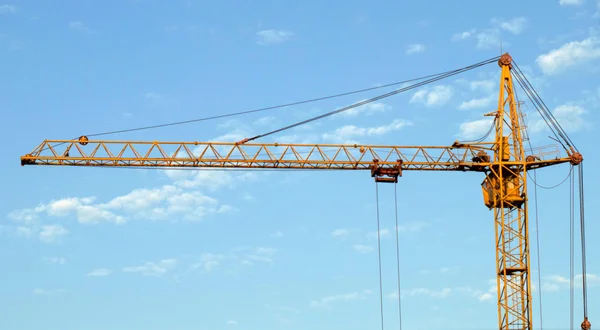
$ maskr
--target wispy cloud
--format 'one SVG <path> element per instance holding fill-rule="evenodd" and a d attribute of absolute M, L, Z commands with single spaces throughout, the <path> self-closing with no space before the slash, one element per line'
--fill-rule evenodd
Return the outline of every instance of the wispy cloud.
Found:
<path fill-rule="evenodd" d="M 357 252 L 362 253 L 368 253 L 373 251 L 375 249 L 371 246 L 362 244 L 356 244 L 351 247 Z"/>
<path fill-rule="evenodd" d="M 453 34 L 450 40 L 454 42 L 470 39 L 476 39 L 476 48 L 486 50 L 488 49 L 499 48 L 501 44 L 505 46 L 510 44 L 502 38 L 502 31 L 505 31 L 511 34 L 516 35 L 521 34 L 527 27 L 528 20 L 524 17 L 517 17 L 506 20 L 495 18 L 491 19 L 491 26 L 480 29 L 475 28 L 465 31 Z"/>
<path fill-rule="evenodd" d="M 107 269 L 103 268 L 98 268 L 100 269 L 95 269 L 88 273 L 87 276 L 94 277 L 103 277 L 107 276 L 111 274 L 111 271 Z"/>
<path fill-rule="evenodd" d="M 421 89 L 413 94 L 409 102 L 410 103 L 422 103 L 429 107 L 440 106 L 446 104 L 452 97 L 454 93 L 452 87 L 445 85 L 437 85 L 430 89 L 426 88 Z"/>
<path fill-rule="evenodd" d="M 96 32 L 90 28 L 80 21 L 70 21 L 68 25 L 70 29 L 87 34 L 92 34 Z"/>
<path fill-rule="evenodd" d="M 177 260 L 173 259 L 164 259 L 157 262 L 147 262 L 140 266 L 134 266 L 122 268 L 124 272 L 135 273 L 139 273 L 145 276 L 149 276 L 160 277 L 164 275 L 171 270 L 177 265 Z"/>
<path fill-rule="evenodd" d="M 544 278 L 542 285 L 542 290 L 551 292 L 556 291 L 567 289 L 570 287 L 570 278 L 560 275 L 551 275 Z M 588 286 L 593 286 L 600 285 L 600 276 L 596 274 L 590 273 L 586 273 L 586 277 Z M 574 277 L 574 281 L 573 285 L 577 288 L 581 288 L 582 284 L 582 274 L 576 274 Z"/>
<path fill-rule="evenodd" d="M 341 229 L 336 229 L 330 233 L 332 237 L 341 238 L 347 237 L 351 232 L 351 230 L 346 228 L 339 228 Z"/>
<path fill-rule="evenodd" d="M 583 4 L 584 1 L 582 0 L 559 0 L 559 4 L 562 6 L 578 6 L 582 4 Z"/>
<path fill-rule="evenodd" d="M 17 7 L 13 5 L 3 4 L 5 5 L 0 5 L 0 14 L 13 14 L 17 12 Z"/>
<path fill-rule="evenodd" d="M 38 235 L 41 241 L 49 243 L 54 242 L 60 241 L 61 238 L 69 233 L 69 231 L 61 225 L 44 225 L 39 232 Z"/>
<path fill-rule="evenodd" d="M 266 45 L 279 44 L 287 41 L 294 36 L 294 33 L 290 31 L 271 29 L 267 30 L 262 30 L 257 32 L 256 35 L 258 39 L 256 44 L 262 45 Z"/>
<path fill-rule="evenodd" d="M 199 262 L 193 264 L 190 268 L 192 270 L 200 270 L 205 273 L 208 273 L 220 266 L 221 262 L 225 257 L 222 255 L 210 253 L 203 253 L 200 258 Z"/>
<path fill-rule="evenodd" d="M 145 95 L 145 97 L 146 99 L 156 101 L 163 100 L 163 96 L 158 93 L 154 92 L 147 92 Z"/>
<path fill-rule="evenodd" d="M 426 50 L 426 46 L 422 44 L 412 44 L 408 46 L 407 47 L 405 53 L 408 55 L 410 55 L 424 52 Z"/>
<path fill-rule="evenodd" d="M 501 29 L 509 32 L 513 34 L 517 35 L 521 33 L 525 30 L 527 23 L 527 19 L 524 17 L 518 17 L 508 20 L 492 19 L 492 23 Z"/>
<path fill-rule="evenodd" d="M 483 108 L 490 107 L 494 101 L 495 95 L 491 95 L 491 96 L 480 98 L 475 98 L 468 101 L 465 101 L 460 104 L 458 108 L 460 110 L 466 110 L 479 109 Z"/>
<path fill-rule="evenodd" d="M 600 59 L 600 38 L 594 37 L 590 37 L 580 41 L 575 41 L 569 42 L 559 47 L 537 57 L 536 62 L 544 74 L 549 75 L 558 74 L 563 72 L 572 67 L 583 65 L 592 61 Z"/>
<path fill-rule="evenodd" d="M 419 232 L 426 228 L 430 228 L 431 227 L 431 223 L 423 221 L 408 221 L 410 222 L 403 223 L 398 226 L 398 232 L 401 233 L 412 233 Z"/>
<path fill-rule="evenodd" d="M 62 289 L 45 289 L 37 288 L 33 290 L 32 293 L 38 295 L 53 295 L 62 293 L 66 290 Z"/>
<path fill-rule="evenodd" d="M 592 122 L 583 117 L 587 114 L 587 110 L 580 105 L 568 104 L 557 106 L 552 112 L 552 113 L 556 120 L 563 128 L 567 132 L 573 133 L 581 130 L 582 129 L 591 127 Z M 547 122 L 536 113 L 533 117 L 533 121 L 528 126 L 530 132 L 535 133 L 549 130 Z"/>
<path fill-rule="evenodd" d="M 331 116 L 332 119 L 336 119 L 339 117 L 346 117 L 344 118 L 356 117 L 359 115 L 371 115 L 385 112 L 391 109 L 391 106 L 385 104 L 381 102 L 374 102 L 366 104 L 360 106 L 349 109 Z M 355 103 L 360 103 L 366 100 L 361 100 Z"/>
<path fill-rule="evenodd" d="M 66 264 L 66 259 L 62 257 L 47 257 L 43 259 L 49 263 L 62 265 Z"/>
<path fill-rule="evenodd" d="M 129 219 L 142 219 L 153 220 L 166 219 L 173 215 L 180 215 L 185 221 L 197 221 L 209 214 L 215 214 L 224 213 L 232 210 L 224 205 L 219 205 L 218 201 L 197 191 L 186 192 L 181 188 L 171 185 L 166 185 L 161 187 L 150 189 L 137 189 L 125 195 L 116 197 L 105 203 L 96 203 L 96 197 L 73 197 L 52 201 L 46 204 L 41 204 L 34 208 L 13 211 L 9 216 L 15 220 L 22 221 L 29 219 L 37 219 L 40 214 L 44 213 L 52 217 L 61 217 L 74 216 L 80 223 L 91 224 L 103 222 L 112 222 L 118 224 L 124 223 Z M 59 225 L 41 226 L 40 239 L 47 241 L 51 241 L 69 233 L 65 228 Z"/>
<path fill-rule="evenodd" d="M 354 301 L 363 300 L 367 299 L 367 295 L 371 293 L 371 290 L 366 290 L 362 292 L 355 292 L 346 294 L 342 294 L 327 296 L 320 298 L 321 299 L 311 301 L 311 306 L 316 307 L 330 307 L 334 304 L 344 302 L 349 302 Z"/>
<path fill-rule="evenodd" d="M 361 137 L 378 136 L 387 134 L 391 132 L 399 130 L 407 126 L 411 126 L 412 122 L 402 119 L 395 119 L 392 123 L 385 125 L 373 127 L 360 127 L 353 125 L 347 125 L 339 128 L 332 132 L 323 134 L 321 138 L 325 141 L 330 141 L 336 143 L 359 143 L 355 138 Z"/>
<path fill-rule="evenodd" d="M 460 138 L 470 140 L 479 138 L 485 135 L 489 130 L 494 120 L 490 118 L 480 119 L 476 120 L 468 121 L 461 123 L 459 127 L 459 133 L 458 135 Z"/>

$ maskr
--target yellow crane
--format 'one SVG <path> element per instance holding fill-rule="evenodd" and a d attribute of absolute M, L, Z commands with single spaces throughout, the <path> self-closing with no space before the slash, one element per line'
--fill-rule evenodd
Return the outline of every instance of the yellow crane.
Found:
<path fill-rule="evenodd" d="M 485 115 L 492 117 L 495 137 L 491 142 L 462 143 L 456 142 L 449 146 L 401 146 L 379 145 L 310 144 L 248 143 L 260 136 L 236 142 L 168 142 L 91 140 L 85 136 L 72 140 L 46 140 L 30 153 L 21 157 L 21 165 L 129 167 L 273 169 L 352 170 L 368 170 L 376 182 L 397 182 L 403 171 L 472 171 L 485 173 L 482 188 L 484 205 L 494 212 L 498 318 L 500 330 L 532 330 L 532 309 L 528 215 L 527 172 L 549 166 L 566 163 L 576 166 L 584 159 L 567 137 L 559 131 L 565 141 L 561 141 L 567 156 L 548 159 L 531 154 L 526 156 L 523 144 L 525 129 L 522 116 L 516 100 L 512 73 L 515 64 L 508 52 L 494 59 L 501 69 L 497 110 Z M 584 320 L 580 326 L 584 330 L 592 328 L 587 316 L 584 270 Z M 522 73 L 517 73 L 518 81 L 525 90 L 530 89 L 528 82 Z"/>

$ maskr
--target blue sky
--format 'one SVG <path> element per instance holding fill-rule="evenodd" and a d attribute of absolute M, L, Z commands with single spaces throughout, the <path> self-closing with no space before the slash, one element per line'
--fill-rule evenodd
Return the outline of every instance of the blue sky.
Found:
<path fill-rule="evenodd" d="M 476 1 L 448 2 L 279 1 L 241 2 L 116 0 L 102 2 L 62 1 L 63 6 L 41 1 L 0 2 L 0 108 L 5 121 L 0 136 L 4 140 L 0 237 L 2 329 L 178 329 L 363 329 L 380 327 L 374 183 L 367 172 L 193 172 L 114 169 L 21 167 L 18 159 L 46 139 L 67 139 L 82 135 L 230 113 L 360 89 L 459 68 L 509 51 L 583 154 L 586 162 L 589 304 L 592 325 L 600 314 L 600 267 L 596 200 L 599 196 L 595 135 L 600 103 L 600 2 L 589 0 L 551 0 L 529 4 L 516 1 L 486 4 Z M 492 329 L 497 327 L 494 280 L 495 261 L 492 213 L 483 206 L 480 187 L 482 174 L 407 172 L 398 184 L 402 281 L 403 329 Z M 494 109 L 500 69 L 494 64 L 395 96 L 355 111 L 271 136 L 261 141 L 406 145 L 450 145 L 456 140 L 482 136 L 489 126 L 483 114 Z M 567 182 L 554 189 L 538 189 L 543 326 L 550 330 L 569 327 L 569 187 Z M 150 140 L 233 141 L 255 135 L 389 91 L 385 89 L 240 117 L 106 136 L 110 139 Z M 394 185 L 379 185 L 382 239 L 385 328 L 398 327 L 394 226 Z M 553 145 L 531 102 L 523 100 L 533 146 Z M 539 291 L 533 203 L 531 213 L 534 291 L 534 325 L 539 327 Z M 541 186 L 555 186 L 569 174 L 568 164 L 542 170 L 536 175 Z M 577 282 L 575 323 L 582 320 L 580 286 Z M 576 274 L 581 274 L 578 251 Z"/>

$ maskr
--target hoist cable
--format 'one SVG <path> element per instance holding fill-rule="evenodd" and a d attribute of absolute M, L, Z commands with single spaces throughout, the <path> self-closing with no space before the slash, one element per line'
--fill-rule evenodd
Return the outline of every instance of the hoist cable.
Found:
<path fill-rule="evenodd" d="M 534 179 L 532 179 L 534 182 L 534 204 L 535 210 L 536 246 L 537 272 L 538 299 L 539 307 L 539 314 L 540 330 L 543 330 L 543 304 L 542 291 L 541 268 L 541 256 L 539 224 L 539 208 L 538 203 L 537 176 L 537 172 L 534 168 L 533 173 Z M 524 127 L 523 131 L 524 139 L 528 142 L 529 148 L 533 155 L 533 147 L 529 135 L 525 121 L 524 117 L 521 117 Z M 520 104 L 519 96 L 515 88 L 514 93 L 518 104 Z M 526 175 L 530 176 L 529 171 Z M 518 110 L 521 112 L 519 106 Z"/>
<path fill-rule="evenodd" d="M 464 72 L 474 69 L 481 66 L 486 65 L 498 60 L 499 56 L 459 69 L 457 69 L 412 85 L 395 90 L 354 104 L 314 117 L 269 132 L 245 139 L 241 142 L 243 143 L 274 134 L 283 131 L 314 121 L 364 105 L 398 94 L 402 92 L 426 85 L 439 80 Z"/>
<path fill-rule="evenodd" d="M 585 220 L 584 197 L 584 183 L 583 166 L 583 162 L 579 164 L 579 188 L 580 210 L 580 227 L 581 243 L 582 265 L 582 284 L 583 306 L 584 318 L 587 319 L 588 317 L 587 290 L 587 269 L 585 235 Z"/>
<path fill-rule="evenodd" d="M 569 202 L 570 206 L 569 210 L 570 214 L 570 234 L 569 238 L 570 244 L 570 274 L 569 281 L 570 285 L 569 292 L 570 298 L 569 302 L 570 310 L 570 330 L 574 330 L 574 287 L 575 273 L 574 275 L 575 268 L 574 264 L 575 256 L 574 258 L 575 236 L 575 217 L 574 213 L 575 209 L 574 195 L 575 197 L 574 187 L 575 183 L 574 176 L 570 175 Z"/>
<path fill-rule="evenodd" d="M 277 105 L 238 112 L 231 113 L 200 118 L 188 120 L 142 127 L 128 129 L 118 130 L 92 134 L 87 135 L 88 137 L 106 135 L 150 129 L 178 125 L 224 118 L 259 112 L 287 107 L 320 101 L 364 92 L 398 85 L 434 77 L 446 74 L 453 71 L 446 71 L 446 72 L 419 77 L 401 81 L 363 89 L 347 92 L 321 97 L 300 101 Z"/>
<path fill-rule="evenodd" d="M 558 141 L 560 139 L 557 132 L 553 128 L 554 125 L 551 125 L 548 118 L 546 118 L 545 111 L 541 109 L 541 105 L 539 101 L 535 97 L 535 96 L 525 81 L 526 78 L 522 75 L 521 75 L 517 69 L 514 74 L 515 79 L 524 91 L 527 96 L 542 118 L 551 131 L 555 136 Z M 564 148 L 566 149 L 563 143 L 559 141 Z"/>
<path fill-rule="evenodd" d="M 513 61 L 514 66 L 516 69 L 516 76 L 523 80 L 524 86 L 522 86 L 525 90 L 531 93 L 531 96 L 528 92 L 528 96 L 532 102 L 537 103 L 539 106 L 538 113 L 539 111 L 543 118 L 544 113 L 552 123 L 557 132 L 553 133 L 560 135 L 563 139 L 567 146 L 572 147 L 576 152 L 577 149 L 572 141 L 558 122 L 552 113 L 541 98 L 535 89 L 531 84 L 527 78 L 523 73 L 515 61 Z"/>
<path fill-rule="evenodd" d="M 378 251 L 378 257 L 379 279 L 380 306 L 381 324 L 381 329 L 384 330 L 384 321 L 383 298 L 382 274 L 381 248 L 380 227 L 379 201 L 378 183 L 376 181 L 375 185 L 376 191 L 376 200 L 377 222 L 377 229 Z"/>
<path fill-rule="evenodd" d="M 396 182 L 394 184 L 395 216 L 395 220 L 396 244 L 397 274 L 398 296 L 398 307 L 399 325 L 399 329 L 402 330 L 402 314 L 401 293 L 401 285 L 400 262 L 400 258 L 399 237 L 399 233 L 398 210 L 397 186 Z"/>
<path fill-rule="evenodd" d="M 537 177 L 533 178 L 530 176 L 529 178 L 532 180 L 535 186 L 544 189 L 553 189 L 558 187 L 565 183 L 570 177 L 570 176 L 573 171 L 573 166 L 569 167 L 569 171 L 566 177 L 561 181 L 559 183 L 552 186 L 543 186 L 537 183 Z M 534 172 L 535 174 L 535 169 Z M 528 175 L 529 176 L 529 172 Z"/>
<path fill-rule="evenodd" d="M 539 225 L 539 218 L 538 199 L 538 195 L 537 186 L 538 185 L 534 184 L 534 195 L 535 217 L 536 237 L 537 265 L 538 273 L 537 271 L 538 291 L 538 298 L 540 309 L 539 311 L 540 315 L 540 330 L 543 330 L 543 320 L 542 293 L 541 270 L 540 242 Z M 536 178 L 536 170 L 534 170 L 534 178 Z"/>
<path fill-rule="evenodd" d="M 496 125 L 496 119 L 495 117 L 492 121 L 490 126 L 488 130 L 483 136 L 479 138 L 474 140 L 470 140 L 460 141 L 458 142 L 466 144 L 467 143 L 477 143 L 482 142 L 487 138 L 488 138 L 494 129 Z"/>

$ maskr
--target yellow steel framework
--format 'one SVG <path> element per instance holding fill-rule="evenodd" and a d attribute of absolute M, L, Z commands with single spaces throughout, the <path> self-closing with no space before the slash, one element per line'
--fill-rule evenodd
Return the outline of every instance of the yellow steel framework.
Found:
<path fill-rule="evenodd" d="M 567 162 L 577 166 L 583 159 L 580 153 L 567 149 L 567 156 L 548 159 L 534 155 L 525 156 L 523 145 L 524 126 L 515 98 L 511 73 L 512 59 L 507 53 L 497 61 L 501 68 L 500 87 L 497 110 L 486 115 L 495 118 L 495 139 L 491 142 L 464 144 L 456 142 L 449 147 L 429 146 L 397 146 L 306 144 L 268 144 L 213 142 L 144 142 L 89 140 L 85 135 L 76 140 L 46 140 L 30 153 L 21 157 L 21 165 L 95 166 L 110 167 L 222 168 L 264 169 L 369 170 L 377 182 L 395 182 L 406 170 L 481 172 L 486 174 L 482 187 L 484 204 L 494 211 L 496 246 L 496 262 L 499 330 L 532 330 L 532 310 L 528 221 L 526 171 Z"/>

